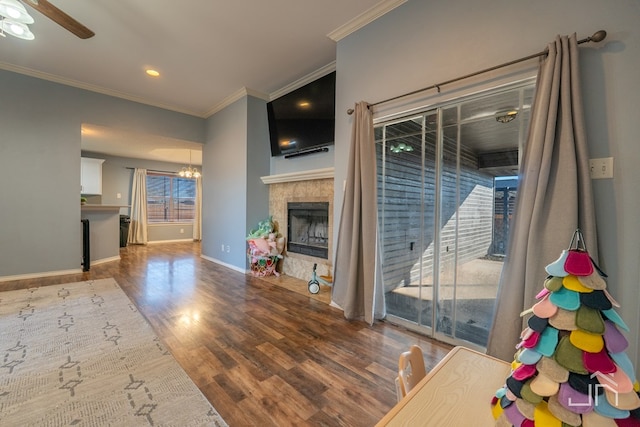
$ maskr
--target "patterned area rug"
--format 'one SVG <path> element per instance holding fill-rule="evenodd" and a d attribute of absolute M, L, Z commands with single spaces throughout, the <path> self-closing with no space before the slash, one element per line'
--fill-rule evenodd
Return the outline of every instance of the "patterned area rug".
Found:
<path fill-rule="evenodd" d="M 112 278 L 14 291 L 0 291 L 0 426 L 227 426 L 224 421 L 161 343 L 147 322 Z"/>

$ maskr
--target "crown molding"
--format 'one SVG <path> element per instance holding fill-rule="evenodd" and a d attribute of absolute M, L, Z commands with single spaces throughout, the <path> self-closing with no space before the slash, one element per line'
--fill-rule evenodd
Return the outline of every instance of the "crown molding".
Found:
<path fill-rule="evenodd" d="M 198 117 L 205 117 L 199 112 L 180 108 L 170 105 L 161 103 L 153 102 L 143 98 L 132 96 L 132 95 L 81 82 L 71 79 L 62 78 L 58 76 L 28 68 L 0 62 L 0 68 L 9 71 L 52 82 L 110 96 L 127 100 L 176 112 Z"/>
<path fill-rule="evenodd" d="M 261 92 L 246 88 L 240 89 L 209 109 L 203 112 L 198 112 L 166 104 L 154 102 L 125 93 L 65 78 L 27 68 L 0 62 L 0 69 L 6 70 L 53 82 L 131 101 L 202 118 L 207 118 L 246 96 L 251 96 L 268 101 L 275 99 L 324 76 L 336 70 L 336 63 L 334 61 L 270 94 L 265 94 Z M 338 41 L 406 2 L 408 0 L 384 0 L 327 35 L 331 40 Z"/>
<path fill-rule="evenodd" d="M 309 180 L 334 178 L 334 167 L 327 168 L 310 170 L 299 172 L 286 173 L 261 177 L 262 182 L 265 184 L 272 184 L 293 182 Z"/>
<path fill-rule="evenodd" d="M 246 94 L 248 96 L 250 96 L 258 98 L 267 101 L 269 100 L 269 95 L 265 93 L 255 90 L 247 88 L 245 88 Z"/>
<path fill-rule="evenodd" d="M 243 87 L 237 91 L 232 94 L 228 96 L 208 110 L 204 113 L 202 117 L 207 118 L 218 112 L 237 101 L 247 96 L 251 96 L 268 101 L 269 99 L 269 95 L 249 88 Z"/>
<path fill-rule="evenodd" d="M 266 101 L 270 101 L 286 94 L 294 90 L 318 79 L 336 70 L 336 62 L 332 60 L 332 62 L 293 82 L 280 89 L 268 94 L 263 93 L 249 88 L 244 87 L 227 97 L 207 111 L 203 115 L 203 117 L 207 118 L 246 96 L 252 96 Z"/>
<path fill-rule="evenodd" d="M 332 60 L 332 62 L 309 74 L 269 94 L 269 101 L 273 100 L 320 78 L 336 70 L 336 62 Z"/>
<path fill-rule="evenodd" d="M 6 63 L 0 61 L 0 68 L 12 72 L 85 90 L 123 99 L 168 110 L 203 118 L 207 118 L 246 96 L 251 96 L 268 101 L 276 98 L 332 72 L 336 69 L 335 61 L 286 86 L 270 95 L 259 91 L 244 87 L 231 94 L 208 110 L 201 112 L 178 108 L 172 105 L 153 102 L 143 98 L 133 96 L 128 94 L 81 82 L 75 80 L 62 78 L 54 75 L 35 70 Z"/>
<path fill-rule="evenodd" d="M 336 42 L 374 21 L 383 15 L 396 8 L 406 2 L 408 0 L 384 0 L 353 19 L 329 33 L 327 37 Z"/>

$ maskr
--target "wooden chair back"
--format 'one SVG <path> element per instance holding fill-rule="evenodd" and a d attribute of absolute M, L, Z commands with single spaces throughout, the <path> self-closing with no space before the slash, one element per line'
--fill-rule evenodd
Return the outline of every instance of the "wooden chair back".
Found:
<path fill-rule="evenodd" d="M 397 382 L 397 392 L 399 393 L 398 398 L 404 397 L 421 380 L 426 376 L 426 372 L 423 355 L 421 348 L 416 345 L 412 345 L 408 351 L 402 353 L 399 358 L 399 366 Z"/>

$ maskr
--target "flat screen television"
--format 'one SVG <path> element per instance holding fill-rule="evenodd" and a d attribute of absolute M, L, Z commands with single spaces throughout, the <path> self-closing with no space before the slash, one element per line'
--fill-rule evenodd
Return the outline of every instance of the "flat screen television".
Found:
<path fill-rule="evenodd" d="M 320 78 L 274 100 L 267 104 L 268 119 L 271 149 L 272 156 L 283 156 L 288 157 L 315 152 L 334 144 L 335 116 L 335 71 Z"/>

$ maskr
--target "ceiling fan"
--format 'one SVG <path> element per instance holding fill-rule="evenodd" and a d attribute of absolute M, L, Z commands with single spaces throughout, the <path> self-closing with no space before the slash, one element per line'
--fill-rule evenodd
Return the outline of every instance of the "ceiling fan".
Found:
<path fill-rule="evenodd" d="M 69 31 L 81 39 L 87 39 L 92 37 L 96 34 L 91 30 L 61 10 L 46 0 L 23 0 L 23 2 Z"/>

